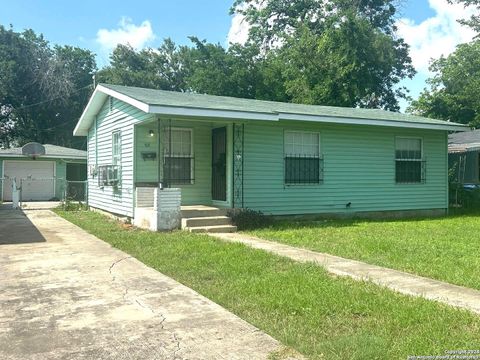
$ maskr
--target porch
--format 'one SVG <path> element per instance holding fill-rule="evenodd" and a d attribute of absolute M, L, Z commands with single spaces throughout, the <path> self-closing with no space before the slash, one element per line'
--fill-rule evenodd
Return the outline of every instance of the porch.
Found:
<path fill-rule="evenodd" d="M 225 122 L 198 120 L 164 119 L 159 118 L 137 124 L 134 129 L 134 171 L 133 175 L 135 187 L 157 187 L 161 189 L 176 188 L 181 190 L 181 206 L 201 205 L 223 208 L 243 207 L 243 124 L 235 124 L 231 122 Z"/>
<path fill-rule="evenodd" d="M 180 227 L 195 232 L 228 232 L 236 230 L 227 216 L 227 209 L 243 206 L 243 124 L 234 124 L 230 122 L 216 122 L 200 120 L 162 119 L 157 118 L 134 126 L 134 169 L 133 174 L 135 189 L 134 214 L 134 223 L 138 226 L 155 230 L 166 230 Z"/>
<path fill-rule="evenodd" d="M 232 221 L 228 214 L 228 210 L 224 208 L 215 207 L 203 205 L 180 205 L 181 201 L 181 190 L 177 188 L 171 188 L 161 189 L 158 187 L 136 187 L 136 199 L 134 222 L 135 226 L 155 231 L 162 230 L 170 230 L 180 228 L 193 232 L 233 232 L 237 230 L 236 226 L 232 226 Z"/>

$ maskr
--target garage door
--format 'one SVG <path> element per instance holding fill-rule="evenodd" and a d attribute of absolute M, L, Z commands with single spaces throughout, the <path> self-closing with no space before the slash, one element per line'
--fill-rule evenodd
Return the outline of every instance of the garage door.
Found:
<path fill-rule="evenodd" d="M 3 189 L 3 197 L 4 201 L 11 201 L 12 197 L 12 183 L 14 176 L 17 180 L 17 186 L 22 186 L 22 201 L 47 201 L 53 198 L 55 194 L 55 183 L 54 179 L 55 169 L 55 162 L 51 161 L 4 161 L 4 177 L 6 178 Z M 22 182 L 19 181 L 23 178 Z"/>

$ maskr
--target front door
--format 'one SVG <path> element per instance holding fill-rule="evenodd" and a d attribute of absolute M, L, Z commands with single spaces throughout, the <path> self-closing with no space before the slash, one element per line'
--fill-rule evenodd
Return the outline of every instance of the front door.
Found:
<path fill-rule="evenodd" d="M 219 128 L 212 129 L 212 200 L 222 201 L 226 201 L 226 154 L 226 127 Z"/>

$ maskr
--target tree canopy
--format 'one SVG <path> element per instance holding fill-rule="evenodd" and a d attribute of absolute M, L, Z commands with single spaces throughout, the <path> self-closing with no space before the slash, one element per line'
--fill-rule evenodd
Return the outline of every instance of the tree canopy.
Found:
<path fill-rule="evenodd" d="M 391 0 L 338 1 L 298 0 L 293 1 L 267 0 L 260 9 L 255 0 L 234 1 L 232 11 L 242 13 L 251 26 L 249 41 L 244 45 L 232 44 L 227 48 L 191 37 L 193 46 L 177 46 L 168 38 L 160 48 L 136 52 L 129 46 L 119 46 L 113 52 L 110 66 L 101 71 L 99 78 L 103 81 L 114 83 L 211 94 L 302 103 L 356 107 L 382 108 L 395 111 L 399 110 L 398 99 L 407 97 L 406 89 L 398 86 L 401 80 L 413 76 L 414 72 L 408 52 L 408 46 L 395 33 L 395 6 Z"/>
<path fill-rule="evenodd" d="M 280 0 L 269 0 L 259 3 L 255 0 L 236 0 L 230 12 L 242 14 L 250 26 L 249 43 L 258 46 L 267 57 L 277 57 L 279 62 L 283 64 L 281 72 L 285 82 L 284 87 L 289 98 L 294 102 L 340 106 L 381 108 L 399 111 L 398 99 L 407 97 L 407 89 L 397 86 L 402 79 L 413 77 L 415 72 L 408 53 L 408 46 L 396 33 L 395 18 L 396 8 L 393 0 L 368 0 L 358 1 L 336 0 L 331 1 L 303 0 L 290 1 Z"/>
<path fill-rule="evenodd" d="M 158 48 L 137 51 L 128 45 L 117 45 L 110 57 L 110 63 L 96 74 L 97 81 L 123 85 L 278 101 L 351 107 L 381 108 L 395 111 L 399 110 L 399 99 L 407 97 L 407 91 L 399 86 L 400 81 L 414 75 L 407 44 L 396 34 L 395 20 L 396 8 L 394 0 L 287 0 L 263 0 L 258 7 L 258 0 L 234 0 L 231 11 L 242 14 L 251 27 L 247 44 L 231 44 L 227 47 L 190 36 L 191 45 L 178 45 L 166 38 Z M 89 86 L 96 67 L 93 54 L 89 50 L 68 46 L 52 46 L 42 37 L 29 30 L 19 33 L 0 26 L 0 75 L 7 80 L 0 82 L 0 147 L 29 141 L 50 142 L 62 145 L 79 146 L 70 134 L 92 90 Z"/>
<path fill-rule="evenodd" d="M 408 111 L 424 116 L 468 124 L 474 127 L 480 127 L 480 98 L 478 94 L 480 93 L 480 40 L 476 40 L 470 43 L 459 45 L 456 51 L 450 55 L 436 60 L 432 64 L 430 69 L 435 75 L 428 81 L 430 88 L 423 91 L 418 100 L 413 101 Z"/>
<path fill-rule="evenodd" d="M 92 76 L 96 67 L 93 53 L 87 50 L 70 46 L 52 46 L 40 35 L 35 34 L 34 30 L 26 30 L 22 32 L 15 32 L 12 28 L 8 29 L 0 25 L 0 146 L 7 147 L 21 144 L 31 141 L 68 146 L 82 147 L 84 139 L 73 139 L 72 132 L 74 127 L 91 92 Z"/>
<path fill-rule="evenodd" d="M 449 0 L 450 3 L 455 3 L 462 4 L 466 7 L 472 7 L 476 8 L 476 12 L 468 18 L 465 19 L 461 19 L 459 22 L 472 28 L 478 33 L 480 33 L 480 0 Z"/>

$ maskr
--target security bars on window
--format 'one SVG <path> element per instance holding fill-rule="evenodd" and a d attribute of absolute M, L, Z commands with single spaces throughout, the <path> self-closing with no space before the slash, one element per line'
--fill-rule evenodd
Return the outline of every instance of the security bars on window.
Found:
<path fill-rule="evenodd" d="M 285 131 L 284 136 L 284 164 L 285 172 L 284 181 L 286 185 L 303 184 L 320 184 L 323 180 L 323 158 L 320 154 L 320 134 L 315 132 L 295 131 Z"/>
<path fill-rule="evenodd" d="M 164 178 L 167 186 L 173 185 L 179 185 L 192 184 L 194 181 L 194 164 L 192 130 L 190 129 L 172 128 L 169 126 L 165 133 L 164 164 Z"/>
<path fill-rule="evenodd" d="M 318 184 L 323 182 L 323 159 L 319 156 L 312 156 L 302 155 L 294 156 L 290 155 L 285 157 L 285 184 L 289 185 L 298 184 Z"/>

